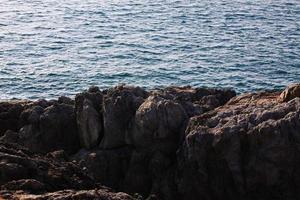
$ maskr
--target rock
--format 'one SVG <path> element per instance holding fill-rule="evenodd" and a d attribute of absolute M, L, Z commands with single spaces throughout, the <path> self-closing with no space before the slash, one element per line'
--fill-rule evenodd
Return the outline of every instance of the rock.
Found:
<path fill-rule="evenodd" d="M 85 174 L 81 170 L 79 167 L 72 163 L 68 162 L 58 161 L 48 157 L 40 156 L 20 147 L 17 145 L 8 144 L 4 143 L 0 143 L 0 186 L 2 189 L 17 190 L 27 190 L 33 193 L 40 192 L 40 190 L 45 190 L 49 192 L 65 189 L 87 189 L 95 187 L 95 182 Z"/>
<path fill-rule="evenodd" d="M 21 114 L 26 116 L 24 120 L 27 124 L 21 128 L 19 132 L 19 140 L 21 144 L 28 148 L 32 151 L 36 152 L 45 153 L 50 152 L 56 150 L 64 150 L 68 153 L 73 153 L 79 150 L 79 141 L 75 116 L 73 106 L 65 104 L 55 104 L 44 109 L 39 106 L 35 106 L 29 110 L 25 110 L 26 114 Z"/>
<path fill-rule="evenodd" d="M 149 199 L 176 200 L 219 200 L 227 199 L 238 200 L 242 199 L 249 200 L 280 199 L 289 200 L 300 199 L 298 189 L 300 185 L 300 99 L 295 86 L 291 86 L 282 93 L 273 91 L 243 94 L 235 97 L 235 91 L 203 88 L 179 87 L 170 87 L 149 92 L 137 87 L 120 86 L 100 92 L 96 86 L 76 96 L 75 107 L 72 100 L 64 97 L 53 101 L 40 100 L 36 102 L 22 102 L 18 107 L 16 102 L 0 103 L 0 119 L 6 122 L 0 125 L 2 131 L 0 139 L 0 196 L 5 199 L 21 198 L 34 199 L 102 199 L 125 198 L 143 199 L 149 195 Z M 134 194 L 134 198 L 123 193 L 116 193 L 99 184 L 110 186 L 116 190 Z"/>
<path fill-rule="evenodd" d="M 86 173 L 95 180 L 107 186 L 115 189 L 119 191 L 123 189 L 123 183 L 126 172 L 127 171 L 131 154 L 131 149 L 127 147 L 122 147 L 122 148 L 110 150 L 98 150 L 88 151 L 82 150 L 73 156 L 72 159 L 77 161 L 82 169 L 86 169 Z"/>
<path fill-rule="evenodd" d="M 157 90 L 152 91 L 152 94 L 158 95 L 162 97 L 176 102 L 181 104 L 185 110 L 189 117 L 201 114 L 217 107 L 223 105 L 233 97 L 236 96 L 235 91 L 228 89 L 222 89 L 200 88 L 193 88 L 189 86 L 183 87 L 172 86 L 163 89 Z"/>
<path fill-rule="evenodd" d="M 225 105 L 205 114 L 192 118 L 186 131 L 186 138 L 178 154 L 178 158 L 177 176 L 176 180 L 181 199 L 272 199 L 276 198 L 281 199 L 300 199 L 299 193 L 293 188 L 299 188 L 300 182 L 300 172 L 299 168 L 300 160 L 299 152 L 300 136 L 300 99 L 296 98 L 286 103 L 277 102 L 279 93 L 274 92 L 270 93 L 266 93 L 249 94 L 245 94 L 232 99 Z"/>
<path fill-rule="evenodd" d="M 34 179 L 21 179 L 16 181 L 14 180 L 5 184 L 1 186 L 1 190 L 20 190 L 31 191 L 34 193 L 44 192 L 46 189 L 45 185 L 42 183 Z"/>
<path fill-rule="evenodd" d="M 101 200 L 134 200 L 134 198 L 127 194 L 120 192 L 113 192 L 112 190 L 104 188 L 100 188 L 102 189 L 80 190 L 62 190 L 54 192 L 49 193 L 36 194 L 32 194 L 25 191 L 14 191 L 6 190 L 0 191 L 0 198 L 7 199 L 29 200 L 44 200 L 48 199 L 52 200 L 56 199 L 63 200 L 76 200 L 86 200 L 90 199 Z"/>
<path fill-rule="evenodd" d="M 22 125 L 20 122 L 19 117 L 21 113 L 25 108 L 26 105 L 30 103 L 29 101 L 13 100 L 12 101 L 6 102 L 0 102 L 0 136 L 1 136 L 8 130 L 14 131 L 18 131 L 21 127 Z"/>
<path fill-rule="evenodd" d="M 19 137 L 18 133 L 15 132 L 10 130 L 7 130 L 3 136 L 1 137 L 0 138 L 0 142 L 11 143 L 18 143 L 19 141 Z"/>
<path fill-rule="evenodd" d="M 126 145 L 125 139 L 125 135 L 128 129 L 138 107 L 142 104 L 145 98 L 147 98 L 148 94 L 146 91 L 139 87 L 124 86 L 122 85 L 111 89 L 107 91 L 107 93 L 104 98 L 103 108 L 104 130 L 104 136 L 100 144 L 100 148 L 107 149 L 120 147 Z"/>
<path fill-rule="evenodd" d="M 296 83 L 298 84 L 293 84 L 289 86 L 282 92 L 280 96 L 280 100 L 283 102 L 286 102 L 291 100 L 297 97 L 300 97 L 300 83 Z"/>
<path fill-rule="evenodd" d="M 62 97 L 59 97 L 57 102 L 60 104 L 63 104 L 74 105 L 74 100 L 71 99 L 71 98 L 64 96 L 60 96 Z"/>
<path fill-rule="evenodd" d="M 75 108 L 78 130 L 81 146 L 85 148 L 90 149 L 98 145 L 103 136 L 103 127 L 102 110 L 102 106 L 103 96 L 98 87 L 93 87 L 86 91 L 77 95 L 76 94 L 75 103 Z"/>
<path fill-rule="evenodd" d="M 127 137 L 128 143 L 134 145 L 135 148 L 143 149 L 143 150 L 147 149 L 150 151 L 161 151 L 169 153 L 171 152 L 175 152 L 180 138 L 180 133 L 184 132 L 184 124 L 187 119 L 187 115 L 185 111 L 181 105 L 173 101 L 164 99 L 158 96 L 150 96 L 138 109 L 134 118 L 133 126 Z"/>
<path fill-rule="evenodd" d="M 134 191 L 146 196 L 151 192 L 156 192 L 160 187 L 162 181 L 175 158 L 175 153 L 179 145 L 180 140 L 183 136 L 186 120 L 188 119 L 185 111 L 180 104 L 170 100 L 168 100 L 158 96 L 149 96 L 139 108 L 136 113 L 133 123 L 133 126 L 127 137 L 127 143 L 133 145 L 135 150 L 132 155 L 128 171 L 126 175 L 124 187 L 125 191 L 131 193 Z"/>

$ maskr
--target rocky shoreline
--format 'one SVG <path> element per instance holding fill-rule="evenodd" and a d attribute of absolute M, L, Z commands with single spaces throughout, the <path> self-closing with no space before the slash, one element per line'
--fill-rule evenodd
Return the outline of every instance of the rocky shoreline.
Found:
<path fill-rule="evenodd" d="M 61 97 L 56 100 L 42 101 L 13 100 L 0 103 L 0 199 L 105 199 L 118 200 L 123 199 L 202 200 L 217 200 L 230 199 L 259 200 L 274 199 L 291 200 L 300 199 L 300 84 L 294 84 L 281 91 L 269 91 L 236 95 L 235 91 L 228 89 L 220 89 L 181 87 L 170 87 L 148 91 L 138 87 L 123 85 L 101 91 L 97 87 L 93 87 L 79 94 L 73 99 Z"/>

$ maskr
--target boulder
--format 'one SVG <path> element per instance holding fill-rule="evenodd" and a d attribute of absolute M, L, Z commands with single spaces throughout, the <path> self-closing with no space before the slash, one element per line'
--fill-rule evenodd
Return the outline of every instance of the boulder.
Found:
<path fill-rule="evenodd" d="M 117 149 L 109 150 L 95 150 L 89 151 L 82 149 L 76 154 L 72 156 L 72 160 L 74 160 L 78 163 L 81 168 L 85 169 L 87 174 L 95 180 L 106 186 L 113 188 L 119 191 L 123 189 L 123 183 L 124 179 L 128 166 L 131 154 L 131 149 L 127 147 Z"/>
<path fill-rule="evenodd" d="M 125 139 L 125 135 L 135 114 L 136 111 L 143 102 L 146 97 L 147 99 L 148 93 L 140 87 L 134 87 L 123 85 L 112 88 L 106 92 L 108 93 L 104 96 L 103 109 L 104 131 L 104 136 L 100 144 L 100 148 L 104 149 L 117 148 L 126 145 Z"/>
<path fill-rule="evenodd" d="M 20 129 L 19 134 L 19 143 L 30 149 L 32 151 L 41 153 L 45 153 L 56 150 L 64 150 L 68 153 L 74 153 L 80 149 L 75 116 L 74 110 L 72 105 L 62 104 L 54 104 L 46 108 L 45 109 L 39 106 L 36 106 L 26 110 L 22 114 L 25 125 Z"/>
<path fill-rule="evenodd" d="M 8 102 L 0 102 L 0 136 L 1 136 L 8 130 L 14 131 L 18 131 L 21 127 L 22 125 L 20 122 L 20 115 L 24 109 L 25 109 L 26 105 L 30 103 L 29 101 L 13 100 L 12 100 Z"/>
<path fill-rule="evenodd" d="M 98 145 L 103 136 L 103 127 L 102 110 L 102 106 L 103 96 L 99 88 L 95 87 L 91 87 L 89 90 L 79 94 L 75 98 L 75 106 L 76 118 L 81 146 L 85 148 L 90 149 Z"/>
<path fill-rule="evenodd" d="M 300 97 L 300 83 L 296 83 L 298 84 L 293 84 L 288 86 L 281 94 L 280 96 L 280 100 L 283 102 L 286 102 L 291 100 L 297 97 Z"/>
<path fill-rule="evenodd" d="M 132 127 L 127 136 L 127 143 L 132 145 L 136 148 L 144 150 L 153 151 L 162 151 L 168 153 L 176 151 L 181 134 L 184 130 L 184 126 L 188 116 L 183 108 L 180 104 L 170 100 L 168 100 L 158 96 L 149 96 L 145 101 L 138 109 L 134 118 Z"/>

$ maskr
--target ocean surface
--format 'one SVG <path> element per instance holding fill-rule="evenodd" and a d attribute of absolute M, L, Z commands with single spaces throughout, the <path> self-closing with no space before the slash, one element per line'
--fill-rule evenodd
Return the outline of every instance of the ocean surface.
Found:
<path fill-rule="evenodd" d="M 54 98 L 61 95 L 72 95 L 92 85 L 104 88 L 121 83 L 133 84 L 149 88 L 171 85 L 183 85 L 217 87 L 231 87 L 241 92 L 265 89 L 279 89 L 292 82 L 300 82 L 300 0 L 168 0 L 8 0 L 0 0 L 0 99 L 21 98 L 35 99 L 40 98 Z"/>

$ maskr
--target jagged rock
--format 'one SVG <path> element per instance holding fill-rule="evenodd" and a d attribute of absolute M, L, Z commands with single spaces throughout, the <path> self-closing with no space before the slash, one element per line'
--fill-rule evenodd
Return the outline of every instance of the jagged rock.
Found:
<path fill-rule="evenodd" d="M 31 109 L 27 110 L 22 113 L 24 119 L 23 120 L 26 125 L 21 128 L 19 132 L 19 140 L 21 144 L 28 148 L 32 151 L 36 152 L 45 153 L 56 150 L 64 150 L 68 153 L 73 153 L 79 150 L 79 140 L 77 130 L 75 115 L 74 111 L 73 106 L 65 104 L 55 104 L 44 109 L 39 106 L 32 107 Z"/>
<path fill-rule="evenodd" d="M 158 96 L 149 96 L 146 100 L 139 108 L 136 113 L 133 123 L 133 126 L 127 137 L 127 141 L 135 147 L 135 151 L 132 155 L 129 168 L 126 177 L 124 186 L 126 192 L 133 192 L 134 190 L 144 195 L 157 191 L 161 181 L 165 175 L 167 170 L 171 165 L 174 160 L 176 151 L 178 147 L 180 139 L 183 135 L 185 125 L 187 118 L 186 112 L 180 104 L 170 100 L 168 100 Z"/>
<path fill-rule="evenodd" d="M 81 171 L 75 164 L 68 162 L 57 161 L 48 157 L 42 157 L 16 145 L 0 143 L 0 188 L 5 189 L 14 190 L 25 189 L 33 193 L 40 192 L 40 190 L 51 191 L 66 189 L 86 189 L 95 187 L 95 182 Z"/>
<path fill-rule="evenodd" d="M 117 86 L 107 91 L 107 93 L 104 98 L 103 108 L 104 130 L 104 136 L 101 142 L 100 147 L 104 149 L 114 148 L 119 147 L 126 145 L 125 139 L 125 135 L 128 128 L 133 117 L 134 117 L 135 113 L 138 108 L 143 102 L 146 97 L 147 99 L 148 93 L 140 87 L 122 86 Z"/>
<path fill-rule="evenodd" d="M 131 154 L 131 149 L 127 147 L 120 148 L 111 150 L 98 150 L 90 151 L 82 150 L 75 154 L 72 159 L 77 161 L 82 168 L 86 170 L 88 175 L 106 186 L 113 188 L 117 190 L 123 190 L 123 183 L 124 179 L 128 166 Z"/>
<path fill-rule="evenodd" d="M 74 105 L 74 100 L 70 98 L 65 96 L 60 96 L 62 97 L 59 97 L 57 102 L 60 104 L 65 104 Z"/>
<path fill-rule="evenodd" d="M 223 89 L 201 88 L 193 88 L 189 86 L 183 87 L 172 86 L 163 89 L 157 90 L 152 91 L 153 94 L 161 96 L 164 98 L 180 103 L 183 107 L 190 118 L 191 117 L 197 115 L 202 114 L 217 107 L 225 104 L 229 100 L 236 95 L 235 91 L 228 89 Z"/>
<path fill-rule="evenodd" d="M 75 107 L 76 117 L 81 146 L 88 149 L 92 148 L 98 145 L 103 136 L 103 127 L 102 110 L 102 106 L 103 96 L 99 88 L 95 87 L 91 87 L 88 91 L 76 95 L 75 102 Z"/>
<path fill-rule="evenodd" d="M 232 99 L 225 105 L 205 114 L 192 118 L 189 123 L 186 133 L 187 135 L 178 155 L 178 172 L 177 180 L 179 193 L 181 194 L 180 199 L 187 199 L 191 200 L 195 199 L 212 199 L 216 200 L 221 199 L 283 199 L 287 200 L 300 198 L 299 193 L 295 188 L 299 188 L 300 182 L 300 172 L 299 168 L 300 162 L 300 151 L 299 147 L 300 141 L 300 99 L 296 98 L 286 103 L 278 103 L 279 92 L 268 93 L 246 94 Z"/>
<path fill-rule="evenodd" d="M 134 200 L 134 198 L 127 194 L 120 192 L 114 192 L 109 189 L 103 188 L 99 189 L 83 190 L 64 190 L 39 194 L 32 194 L 25 191 L 14 191 L 6 190 L 0 191 L 0 198 L 6 199 L 25 200 L 58 200 L 56 199 L 63 200 L 92 200 L 90 199 L 99 200 Z"/>
<path fill-rule="evenodd" d="M 3 136 L 1 137 L 0 138 L 0 142 L 11 143 L 18 143 L 19 139 L 19 137 L 18 133 L 15 132 L 10 130 L 7 130 Z"/>
<path fill-rule="evenodd" d="M 2 136 L 7 130 L 18 131 L 21 126 L 20 122 L 19 117 L 24 108 L 29 102 L 30 101 L 12 100 L 14 101 L 4 102 L 0 102 L 0 136 Z"/>
<path fill-rule="evenodd" d="M 149 151 L 161 151 L 169 153 L 176 151 L 177 146 L 180 138 L 180 133 L 184 132 L 184 124 L 187 119 L 187 115 L 185 111 L 181 105 L 173 101 L 164 99 L 158 96 L 150 96 L 138 109 L 134 118 L 133 126 L 127 137 L 128 143 L 133 145 L 137 148 L 145 150 L 149 148 Z"/>
<path fill-rule="evenodd" d="M 22 190 L 33 191 L 34 193 L 45 192 L 46 190 L 46 188 L 44 184 L 34 179 L 21 179 L 19 180 L 14 180 L 5 184 L 1 186 L 1 190 Z"/>
<path fill-rule="evenodd" d="M 297 97 L 300 97 L 300 83 L 296 83 L 298 84 L 294 84 L 290 85 L 281 93 L 280 98 L 281 101 L 286 102 L 291 100 Z"/>

